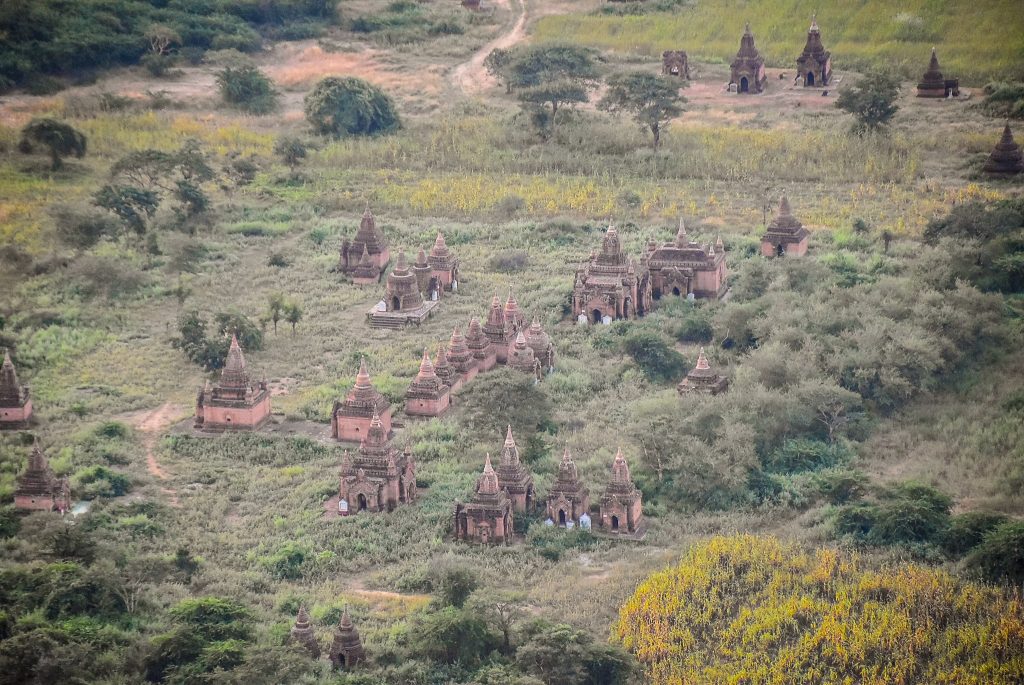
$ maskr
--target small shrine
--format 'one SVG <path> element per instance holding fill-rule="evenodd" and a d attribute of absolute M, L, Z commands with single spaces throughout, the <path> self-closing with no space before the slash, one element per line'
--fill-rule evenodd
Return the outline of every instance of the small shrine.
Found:
<path fill-rule="evenodd" d="M 382 233 L 377 228 L 374 216 L 367 205 L 362 217 L 358 231 L 352 240 L 344 239 L 340 247 L 339 256 L 338 270 L 346 274 L 352 275 L 352 273 L 360 263 L 365 252 L 369 264 L 376 272 L 378 277 L 390 260 L 390 255 L 386 241 Z M 368 269 L 363 273 L 371 273 Z"/>
<path fill-rule="evenodd" d="M 716 395 L 726 391 L 728 387 L 728 379 L 714 371 L 710 366 L 703 347 L 699 353 L 696 365 L 678 385 L 676 390 L 682 395 L 692 393 Z"/>
<path fill-rule="evenodd" d="M 393 447 L 379 415 L 375 411 L 367 434 L 360 444 L 354 459 L 350 459 L 347 451 L 343 459 L 339 484 L 339 513 L 346 512 L 358 513 L 363 511 L 378 512 L 392 511 L 400 504 L 410 504 L 416 499 L 415 459 L 409 450 L 401 451 Z"/>
<path fill-rule="evenodd" d="M 456 503 L 454 513 L 455 538 L 483 544 L 510 544 L 513 536 L 513 505 L 507 493 L 499 487 L 499 479 L 492 466 L 487 454 L 482 475 L 477 480 L 473 496 L 468 504 Z"/>
<path fill-rule="evenodd" d="M 195 428 L 205 431 L 255 430 L 269 420 L 271 411 L 270 395 L 266 380 L 252 381 L 248 373 L 243 353 L 237 340 L 237 336 L 233 335 L 224 367 L 217 384 L 211 386 L 209 380 L 197 396 L 194 424 Z"/>
<path fill-rule="evenodd" d="M 430 250 L 428 258 L 432 279 L 426 292 L 437 292 L 439 297 L 442 291 L 453 291 L 458 289 L 459 270 L 459 260 L 451 252 L 446 244 L 443 234 L 438 232 L 433 246 Z"/>
<path fill-rule="evenodd" d="M 476 317 L 472 317 L 466 333 L 466 343 L 472 355 L 474 365 L 479 372 L 485 372 L 493 369 L 497 362 L 497 356 L 493 346 Z"/>
<path fill-rule="evenodd" d="M 542 380 L 543 376 L 540 364 L 535 358 L 533 349 L 527 345 L 526 339 L 522 331 L 517 333 L 515 341 L 509 348 L 507 356 L 507 365 L 511 368 L 533 375 L 537 381 Z"/>
<path fill-rule="evenodd" d="M 670 76 L 675 76 L 687 80 L 691 79 L 687 53 L 681 50 L 675 51 L 664 51 L 662 55 L 663 59 L 662 74 Z"/>
<path fill-rule="evenodd" d="M 617 534 L 642 534 L 644 527 L 642 508 L 642 493 L 634 484 L 626 461 L 620 446 L 613 462 L 611 479 L 600 499 L 600 511 L 598 523 L 602 531 Z"/>
<path fill-rule="evenodd" d="M 428 352 L 425 348 L 418 374 L 411 384 L 406 393 L 406 413 L 411 415 L 432 417 L 441 416 L 450 406 L 450 388 L 436 373 Z"/>
<path fill-rule="evenodd" d="M 514 296 L 512 289 L 510 287 L 508 297 L 503 308 L 503 314 L 505 325 L 511 337 L 524 328 L 525 320 L 524 314 L 519 308 L 518 303 Z"/>
<path fill-rule="evenodd" d="M 330 662 L 335 669 L 342 670 L 349 670 L 353 669 L 366 658 L 359 634 L 350 617 L 348 608 L 346 605 L 334 634 L 333 640 L 328 655 Z"/>
<path fill-rule="evenodd" d="M 937 56 L 936 49 L 933 47 L 928 68 L 917 85 L 917 97 L 928 98 L 943 98 L 959 96 L 958 80 L 944 78 Z"/>
<path fill-rule="evenodd" d="M 788 198 L 784 195 L 781 200 L 778 212 L 769 225 L 761 240 L 761 254 L 766 257 L 773 257 L 792 256 L 797 257 L 805 255 L 808 249 L 809 235 L 808 231 L 797 218 L 792 215 Z"/>
<path fill-rule="evenodd" d="M 3 361 L 0 367 L 0 430 L 6 430 L 26 428 L 30 423 L 33 410 L 30 393 L 30 386 L 19 383 L 16 370 L 8 352 L 5 348 Z"/>
<path fill-rule="evenodd" d="M 433 364 L 435 373 L 441 381 L 450 387 L 452 392 L 454 392 L 456 382 L 460 380 L 453 367 L 448 361 L 447 349 L 444 343 L 439 343 Z"/>
<path fill-rule="evenodd" d="M 384 428 L 386 435 L 390 435 L 392 428 L 391 408 L 388 400 L 374 388 L 364 358 L 361 361 L 353 389 L 348 393 L 344 400 L 335 401 L 332 410 L 332 437 L 337 440 L 358 442 L 364 439 L 368 433 L 373 415 L 378 416 Z"/>
<path fill-rule="evenodd" d="M 477 370 L 472 353 L 464 336 L 457 325 L 451 335 L 447 348 L 447 359 L 456 377 L 453 386 L 453 391 L 459 389 L 464 384 L 476 376 Z"/>
<path fill-rule="evenodd" d="M 350 272 L 353 283 L 357 285 L 369 285 L 378 283 L 381 275 L 381 269 L 371 258 L 365 245 L 364 244 L 362 255 L 359 260 L 354 269 Z"/>
<path fill-rule="evenodd" d="M 509 424 L 505 441 L 500 454 L 499 466 L 497 471 L 499 488 L 508 494 L 514 511 L 520 513 L 526 513 L 533 509 L 535 498 L 533 478 L 526 466 L 521 462 L 518 447 L 513 437 L 511 425 Z"/>
<path fill-rule="evenodd" d="M 714 299 L 724 296 L 727 291 L 727 274 L 724 245 L 719 237 L 716 244 L 709 243 L 704 245 L 691 241 L 687 235 L 684 223 L 680 218 L 675 239 L 660 246 L 649 242 L 641 261 L 644 271 L 648 274 L 652 300 L 657 300 L 666 295 Z"/>
<path fill-rule="evenodd" d="M 762 93 L 767 81 L 764 59 L 759 53 L 755 45 L 754 37 L 747 22 L 741 41 L 740 47 L 735 59 L 731 64 L 730 81 L 730 90 L 739 93 Z"/>
<path fill-rule="evenodd" d="M 1020 147 L 1014 140 L 1010 127 L 1006 124 L 1000 140 L 996 145 L 982 169 L 987 174 L 995 176 L 1012 176 L 1024 172 L 1024 162 L 1022 162 L 1022 152 Z"/>
<path fill-rule="evenodd" d="M 558 525 L 565 527 L 579 523 L 581 516 L 585 515 L 589 516 L 590 503 L 589 492 L 580 479 L 577 467 L 570 455 L 566 446 L 559 468 L 556 481 L 549 491 L 547 498 L 546 509 L 548 518 Z"/>
<path fill-rule="evenodd" d="M 549 372 L 554 369 L 555 355 L 555 349 L 550 337 L 535 317 L 532 323 L 525 333 L 526 344 L 532 349 L 535 358 L 538 362 L 543 372 Z"/>
<path fill-rule="evenodd" d="M 419 324 L 428 318 L 438 303 L 438 299 L 424 300 L 416 276 L 409 268 L 404 252 L 400 252 L 395 266 L 387 278 L 385 297 L 367 312 L 367 318 L 371 327 L 378 328 L 400 328 L 409 323 Z"/>
<path fill-rule="evenodd" d="M 58 511 L 63 514 L 70 510 L 70 485 L 67 477 L 58 478 L 50 466 L 36 438 L 32 448 L 26 470 L 17 476 L 14 493 L 14 504 L 16 509 L 39 511 Z"/>
<path fill-rule="evenodd" d="M 486 321 L 482 328 L 485 336 L 490 342 L 498 363 L 505 363 L 507 359 L 507 351 L 509 343 L 513 340 L 509 335 L 509 327 L 506 322 L 503 308 L 497 294 L 494 294 Z"/>
<path fill-rule="evenodd" d="M 600 252 L 591 254 L 588 262 L 580 267 L 576 272 L 572 298 L 573 316 L 581 323 L 588 322 L 596 324 L 607 323 L 619 319 L 633 319 L 646 313 L 652 305 L 647 272 L 638 270 L 636 266 L 626 255 L 621 245 L 618 231 L 611 225 L 604 236 Z"/>
<path fill-rule="evenodd" d="M 797 59 L 797 77 L 805 87 L 822 87 L 830 84 L 832 72 L 830 53 L 823 46 L 819 27 L 814 16 L 807 34 L 807 41 L 802 53 Z"/>
<path fill-rule="evenodd" d="M 321 649 L 310 623 L 310 618 L 304 605 L 300 605 L 296 619 L 289 636 L 289 641 L 302 647 L 308 652 L 311 658 L 318 659 L 321 653 Z"/>

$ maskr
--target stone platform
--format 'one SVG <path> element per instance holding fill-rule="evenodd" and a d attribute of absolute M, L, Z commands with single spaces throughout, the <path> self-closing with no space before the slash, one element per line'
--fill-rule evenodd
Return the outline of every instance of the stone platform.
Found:
<path fill-rule="evenodd" d="M 399 329 L 409 324 L 414 324 L 418 325 L 427 319 L 439 304 L 440 300 L 428 300 L 415 309 L 400 311 L 379 311 L 376 306 L 367 311 L 367 319 L 371 328 L 386 328 Z"/>

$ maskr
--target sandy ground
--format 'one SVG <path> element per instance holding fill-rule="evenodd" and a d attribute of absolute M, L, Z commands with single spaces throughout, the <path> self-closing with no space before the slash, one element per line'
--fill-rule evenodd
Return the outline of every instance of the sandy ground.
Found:
<path fill-rule="evenodd" d="M 483 46 L 466 62 L 456 66 L 451 72 L 449 77 L 452 84 L 468 95 L 478 93 L 497 84 L 496 80 L 489 74 L 484 66 L 484 61 L 491 52 L 496 49 L 507 49 L 526 39 L 526 25 L 528 14 L 524 0 L 514 0 L 518 7 L 518 14 L 514 23 L 510 29 Z M 497 0 L 495 4 L 508 9 L 510 0 Z"/>
<path fill-rule="evenodd" d="M 181 406 L 171 403 L 166 403 L 161 406 L 147 413 L 137 416 L 133 426 L 143 434 L 143 442 L 146 452 L 146 462 L 148 472 L 160 481 L 166 480 L 171 477 L 159 463 L 154 453 L 154 448 L 161 433 L 179 418 L 184 410 Z M 176 491 L 170 488 L 161 488 L 161 492 L 168 496 L 171 506 L 180 506 Z"/>

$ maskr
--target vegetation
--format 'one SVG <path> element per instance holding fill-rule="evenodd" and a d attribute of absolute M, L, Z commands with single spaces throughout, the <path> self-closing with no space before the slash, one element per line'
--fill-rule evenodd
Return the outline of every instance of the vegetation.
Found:
<path fill-rule="evenodd" d="M 677 567 L 657 573 L 642 583 L 622 609 L 615 634 L 634 653 L 651 679 L 658 683 L 755 678 L 777 683 L 803 683 L 808 673 L 825 682 L 848 680 L 869 683 L 922 681 L 1012 683 L 1024 676 L 1023 647 L 1020 638 L 1023 615 L 1019 600 L 1003 590 L 964 582 L 943 572 L 915 566 L 870 571 L 859 558 L 825 548 L 812 554 L 770 538 L 736 536 L 711 540 L 692 547 Z"/>
<path fill-rule="evenodd" d="M 51 171 L 56 171 L 61 168 L 63 158 L 69 156 L 81 158 L 85 155 L 87 142 L 85 136 L 66 123 L 47 118 L 34 120 L 24 127 L 21 133 L 22 137 L 18 148 L 25 153 L 31 153 L 34 145 L 40 145 L 48 150 L 51 160 Z"/>
<path fill-rule="evenodd" d="M 598 104 L 599 108 L 612 112 L 624 111 L 632 114 L 639 125 L 649 129 L 652 134 L 652 148 L 657 149 L 660 142 L 662 126 L 669 121 L 679 116 L 683 110 L 681 106 L 687 101 L 679 93 L 679 84 L 677 80 L 644 72 L 634 72 L 614 75 L 608 79 L 609 89 Z"/>
<path fill-rule="evenodd" d="M 267 114 L 275 110 L 278 104 L 278 96 L 271 81 L 259 69 L 252 65 L 244 65 L 236 67 L 227 66 L 217 74 L 217 81 L 223 100 L 230 105 L 251 114 Z"/>
<path fill-rule="evenodd" d="M 990 116 L 1000 118 L 1012 118 L 1019 119 L 1024 118 L 1024 83 L 1017 82 L 1013 83 L 994 82 L 986 84 L 984 88 L 985 98 L 979 106 L 983 112 Z"/>
<path fill-rule="evenodd" d="M 306 97 L 304 103 L 306 117 L 316 133 L 336 137 L 348 135 L 367 135 L 390 132 L 402 126 L 393 100 L 380 89 L 361 79 L 353 77 L 340 78 L 329 77 L 320 81 Z"/>
<path fill-rule="evenodd" d="M 899 93 L 899 81 L 890 74 L 882 71 L 875 71 L 865 76 L 861 81 L 843 90 L 836 102 L 837 107 L 853 115 L 857 119 L 853 129 L 860 133 L 884 129 L 899 109 L 895 102 Z"/>

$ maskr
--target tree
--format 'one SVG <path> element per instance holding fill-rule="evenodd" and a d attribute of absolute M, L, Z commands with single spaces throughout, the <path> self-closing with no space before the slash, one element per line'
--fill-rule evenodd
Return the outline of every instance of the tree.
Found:
<path fill-rule="evenodd" d="M 506 93 L 512 93 L 512 83 L 508 68 L 512 61 L 513 55 L 511 50 L 499 48 L 494 48 L 484 60 L 483 65 L 488 73 L 494 78 L 503 82 L 506 88 Z"/>
<path fill-rule="evenodd" d="M 182 42 L 181 36 L 173 29 L 163 24 L 152 24 L 145 32 L 145 37 L 149 41 L 151 53 L 162 57 L 168 55 L 173 45 L 180 45 Z"/>
<path fill-rule="evenodd" d="M 293 173 L 302 159 L 306 158 L 307 154 L 307 150 L 306 146 L 301 139 L 293 136 L 282 136 L 276 140 L 273 153 L 277 154 Z"/>
<path fill-rule="evenodd" d="M 516 50 L 506 69 L 509 76 L 509 84 L 515 91 L 520 102 L 529 108 L 540 108 L 550 105 L 550 118 L 542 117 L 553 125 L 560 106 L 588 101 L 588 92 L 595 87 L 598 74 L 590 49 L 567 45 L 539 45 Z"/>
<path fill-rule="evenodd" d="M 995 582 L 1009 582 L 1019 586 L 1024 584 L 1024 522 L 1012 521 L 1001 524 L 986 535 L 968 558 L 968 566 L 979 572 L 988 580 Z"/>
<path fill-rule="evenodd" d="M 895 103 L 900 91 L 899 81 L 887 72 L 881 71 L 871 71 L 858 82 L 842 91 L 836 103 L 837 107 L 853 115 L 856 119 L 854 131 L 861 134 L 868 131 L 884 129 L 899 109 Z"/>
<path fill-rule="evenodd" d="M 290 300 L 285 304 L 284 311 L 285 318 L 292 327 L 292 334 L 294 335 L 297 324 L 302 319 L 303 311 L 300 304 L 294 300 Z"/>
<path fill-rule="evenodd" d="M 623 348 L 634 360 L 649 380 L 654 383 L 662 383 L 677 380 L 686 372 L 686 361 L 681 354 L 671 347 L 664 337 L 654 331 L 638 330 L 628 335 L 623 341 Z"/>
<path fill-rule="evenodd" d="M 663 124 L 680 115 L 683 111 L 682 105 L 687 101 L 679 94 L 680 86 L 678 79 L 638 71 L 617 74 L 608 79 L 608 90 L 598 104 L 598 108 L 612 113 L 624 111 L 632 114 L 637 123 L 651 131 L 653 137 L 652 148 L 658 149 Z"/>
<path fill-rule="evenodd" d="M 19 148 L 23 153 L 31 153 L 33 149 L 33 144 L 42 145 L 49 150 L 51 161 L 51 171 L 58 171 L 62 166 L 64 157 L 71 156 L 81 158 L 86 154 L 87 142 L 85 135 L 78 131 L 68 124 L 51 118 L 39 118 L 31 120 L 22 130 Z"/>
<path fill-rule="evenodd" d="M 275 110 L 278 103 L 278 94 L 269 78 L 253 65 L 247 64 L 238 66 L 227 66 L 217 74 L 216 78 L 222 98 L 226 103 L 250 114 L 266 114 Z"/>
<path fill-rule="evenodd" d="M 275 335 L 277 332 L 277 326 L 279 321 L 282 317 L 286 302 L 283 293 L 274 293 L 269 296 L 267 318 L 273 323 Z"/>
<path fill-rule="evenodd" d="M 502 634 L 503 650 L 505 654 L 511 654 L 511 636 L 514 626 L 525 614 L 524 604 L 526 599 L 523 593 L 501 590 L 493 591 L 489 590 L 484 592 L 475 592 L 468 601 L 468 609 L 481 617 Z"/>
<path fill-rule="evenodd" d="M 329 77 L 321 80 L 305 98 L 304 108 L 307 119 L 317 134 L 335 137 L 350 135 L 369 135 L 393 131 L 401 126 L 395 104 L 391 97 L 375 86 L 361 79 L 353 77 Z"/>
<path fill-rule="evenodd" d="M 451 560 L 447 560 L 433 566 L 430 574 L 431 582 L 441 606 L 453 606 L 461 609 L 478 585 L 474 571 Z"/>
<path fill-rule="evenodd" d="M 106 209 L 116 215 L 121 221 L 125 229 L 126 236 L 133 233 L 140 237 L 146 233 L 147 220 L 154 215 L 159 205 L 159 196 L 156 192 L 125 185 L 105 185 L 96 194 L 93 201 L 96 206 Z"/>

